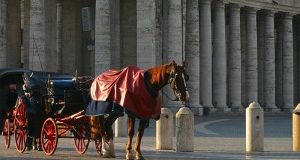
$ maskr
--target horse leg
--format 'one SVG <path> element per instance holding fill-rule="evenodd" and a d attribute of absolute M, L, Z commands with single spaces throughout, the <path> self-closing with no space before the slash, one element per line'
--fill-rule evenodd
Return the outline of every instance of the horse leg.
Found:
<path fill-rule="evenodd" d="M 128 127 L 128 141 L 126 147 L 126 160 L 130 160 L 133 159 L 132 153 L 131 148 L 132 150 L 132 139 L 134 135 L 134 130 L 135 118 L 129 115 L 128 114 L 128 119 L 127 123 Z"/>
<path fill-rule="evenodd" d="M 103 137 L 103 143 L 102 141 L 103 147 L 102 146 L 103 153 L 103 157 L 106 158 L 115 158 L 114 144 L 113 139 L 113 132 L 112 125 L 115 121 L 117 118 L 121 116 L 121 114 L 115 113 L 111 113 L 105 120 L 104 125 L 104 129 L 105 137 Z"/>
<path fill-rule="evenodd" d="M 136 139 L 135 146 L 135 159 L 138 160 L 142 160 L 144 159 L 141 153 L 140 148 L 141 142 L 145 127 L 148 122 L 149 121 L 144 120 L 140 120 L 139 125 L 139 126 Z"/>
<path fill-rule="evenodd" d="M 90 131 L 90 135 L 92 139 L 97 140 L 101 139 L 102 137 L 103 128 L 104 118 L 103 116 L 90 116 L 89 119 Z"/>
<path fill-rule="evenodd" d="M 89 122 L 90 134 L 90 138 L 98 142 L 99 143 L 101 143 L 98 146 L 97 151 L 100 155 L 101 157 L 103 154 L 102 149 L 103 147 L 102 138 L 104 134 L 104 128 L 103 130 L 104 122 L 104 116 L 89 116 Z"/>

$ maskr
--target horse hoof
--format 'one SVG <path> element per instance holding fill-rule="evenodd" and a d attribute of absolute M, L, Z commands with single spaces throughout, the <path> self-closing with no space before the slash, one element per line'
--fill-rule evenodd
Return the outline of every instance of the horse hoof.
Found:
<path fill-rule="evenodd" d="M 111 158 L 109 154 L 103 154 L 102 157 L 105 158 Z"/>
<path fill-rule="evenodd" d="M 135 160 L 144 160 L 144 156 L 143 158 L 142 154 L 138 154 L 138 152 L 135 156 Z"/>
<path fill-rule="evenodd" d="M 115 154 L 114 154 L 110 152 L 106 152 L 102 154 L 102 157 L 105 158 L 115 158 Z"/>
<path fill-rule="evenodd" d="M 132 152 L 126 152 L 126 160 L 134 160 L 134 158 Z"/>
<path fill-rule="evenodd" d="M 102 157 L 105 158 L 115 158 L 116 156 L 115 157 L 114 145 L 113 140 L 110 139 L 108 142 L 105 142 L 105 139 L 102 139 Z"/>

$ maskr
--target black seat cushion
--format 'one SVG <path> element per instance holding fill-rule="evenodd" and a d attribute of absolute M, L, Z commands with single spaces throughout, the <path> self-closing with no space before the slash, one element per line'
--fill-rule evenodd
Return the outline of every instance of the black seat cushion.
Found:
<path fill-rule="evenodd" d="M 66 115 L 71 115 L 80 111 L 84 109 L 85 109 L 87 98 L 88 96 L 86 92 L 85 91 L 77 90 L 65 90 L 64 93 L 64 99 L 65 105 L 60 113 Z"/>

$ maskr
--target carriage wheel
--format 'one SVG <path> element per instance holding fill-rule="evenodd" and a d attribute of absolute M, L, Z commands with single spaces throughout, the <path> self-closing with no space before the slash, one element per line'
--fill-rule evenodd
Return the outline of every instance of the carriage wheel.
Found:
<path fill-rule="evenodd" d="M 57 147 L 58 139 L 58 135 L 57 126 L 54 119 L 53 118 L 49 118 L 47 119 L 46 119 L 42 127 L 41 135 L 41 139 L 40 137 L 42 148 L 43 150 L 46 155 L 51 156 L 55 151 Z"/>
<path fill-rule="evenodd" d="M 101 139 L 97 139 L 96 141 L 95 139 L 95 144 L 96 150 L 99 155 L 102 155 L 102 140 Z"/>
<path fill-rule="evenodd" d="M 82 155 L 83 154 L 85 153 L 88 148 L 88 147 L 90 140 L 89 138 L 86 138 L 86 129 L 87 128 L 84 127 L 80 128 L 77 130 L 79 135 L 75 136 L 74 141 L 75 148 L 78 153 Z"/>
<path fill-rule="evenodd" d="M 26 129 L 26 113 L 25 106 L 22 100 L 21 99 L 17 99 L 19 100 L 18 105 L 16 108 L 16 111 L 14 117 L 14 136 L 15 140 L 16 148 L 18 152 L 22 153 L 25 151 L 26 147 L 27 132 Z"/>
<path fill-rule="evenodd" d="M 9 148 L 10 146 L 10 136 L 11 134 L 10 123 L 9 119 L 6 119 L 4 124 L 4 128 L 3 133 L 4 138 L 5 142 L 4 140 L 6 148 Z"/>

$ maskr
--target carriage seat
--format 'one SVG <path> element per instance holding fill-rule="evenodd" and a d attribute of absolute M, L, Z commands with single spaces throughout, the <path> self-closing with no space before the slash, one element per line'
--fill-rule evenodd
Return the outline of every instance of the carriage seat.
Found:
<path fill-rule="evenodd" d="M 59 111 L 60 114 L 67 115 L 71 115 L 76 113 L 82 110 L 84 110 L 88 100 L 88 92 L 87 92 L 80 90 L 64 90 L 64 104 L 63 108 Z"/>

